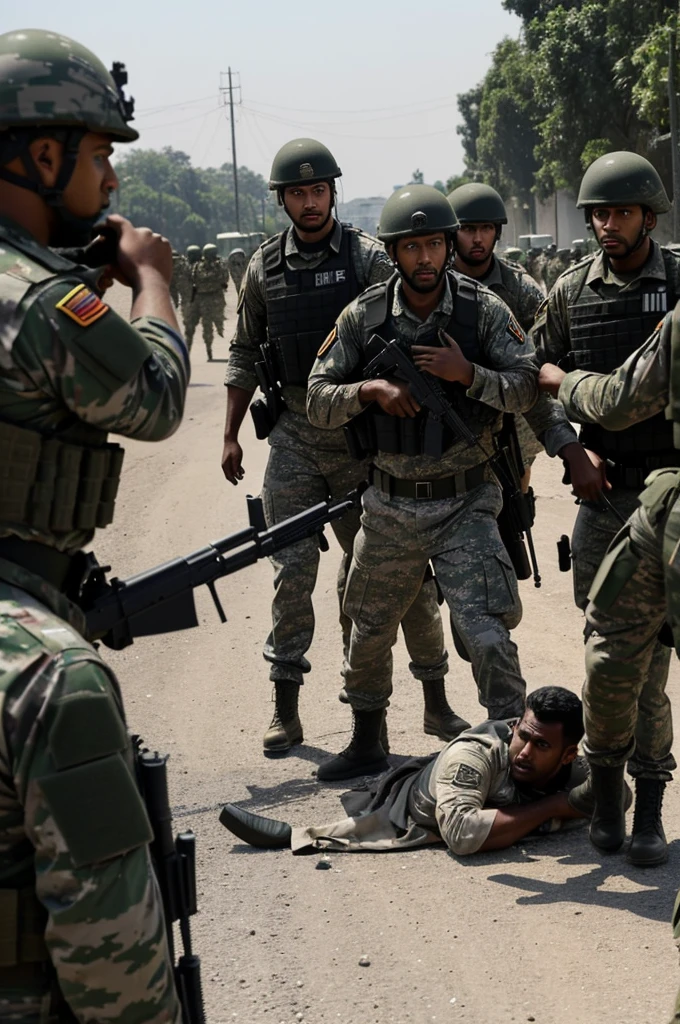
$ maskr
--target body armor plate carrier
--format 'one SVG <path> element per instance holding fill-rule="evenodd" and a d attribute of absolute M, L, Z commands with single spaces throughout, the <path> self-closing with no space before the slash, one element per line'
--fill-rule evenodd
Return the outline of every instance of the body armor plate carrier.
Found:
<path fill-rule="evenodd" d="M 263 248 L 263 264 L 265 276 L 268 333 L 276 358 L 278 379 L 283 386 L 297 385 L 305 387 L 319 348 L 341 312 L 361 291 L 352 256 L 352 229 L 343 226 L 339 253 L 329 249 L 329 258 L 314 269 L 293 270 L 288 267 L 285 256 L 286 231 L 270 240 Z"/>
<path fill-rule="evenodd" d="M 571 350 L 568 357 L 568 368 L 607 374 L 624 363 L 626 359 L 644 343 L 677 300 L 671 289 L 676 272 L 674 258 L 666 251 L 662 250 L 666 272 L 666 282 L 651 279 L 643 280 L 639 289 L 609 298 L 601 298 L 590 291 L 585 280 L 590 264 L 583 268 L 583 281 L 575 300 L 569 307 Z M 626 486 L 641 486 L 646 473 L 662 466 L 679 464 L 680 458 L 673 445 L 672 424 L 661 413 L 642 423 L 634 425 L 623 431 L 611 432 L 596 424 L 582 425 L 579 439 L 587 447 L 622 467 L 624 475 L 619 482 Z M 627 481 L 624 466 L 639 470 L 639 479 Z"/>

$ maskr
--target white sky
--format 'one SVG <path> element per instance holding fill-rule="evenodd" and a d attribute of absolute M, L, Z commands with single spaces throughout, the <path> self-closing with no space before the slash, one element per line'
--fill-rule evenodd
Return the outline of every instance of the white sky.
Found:
<path fill-rule="evenodd" d="M 351 0 L 295 6 L 287 0 L 222 0 L 166 0 L 162 3 L 122 0 L 109 6 L 55 4 L 53 0 L 32 0 L 16 10 L 6 29 L 45 27 L 71 36 L 92 49 L 108 66 L 116 59 L 126 63 L 130 77 L 128 93 L 135 96 L 140 146 L 159 149 L 167 145 L 188 152 L 196 166 L 216 166 L 231 160 L 230 125 L 219 96 L 220 76 L 230 64 L 242 86 L 236 126 L 238 162 L 268 177 L 272 156 L 278 147 L 293 137 L 316 137 L 330 147 L 343 170 L 343 199 L 388 193 L 409 179 L 412 171 L 420 166 L 428 182 L 462 171 L 462 152 L 455 128 L 458 118 L 456 96 L 482 79 L 495 46 L 505 35 L 518 36 L 520 21 L 503 10 L 500 0 L 431 0 L 426 4 L 396 0 Z"/>

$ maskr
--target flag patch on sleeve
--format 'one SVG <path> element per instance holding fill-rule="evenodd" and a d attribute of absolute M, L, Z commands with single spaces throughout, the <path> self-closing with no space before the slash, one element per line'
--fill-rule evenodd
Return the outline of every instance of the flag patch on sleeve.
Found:
<path fill-rule="evenodd" d="M 508 322 L 507 329 L 520 343 L 524 343 L 525 337 L 521 327 L 515 317 L 511 316 Z"/>
<path fill-rule="evenodd" d="M 322 357 L 328 350 L 337 338 L 337 326 L 335 326 L 323 342 L 317 354 L 317 358 Z"/>
<path fill-rule="evenodd" d="M 82 327 L 89 326 L 105 314 L 110 309 L 101 299 L 84 284 L 80 284 L 74 288 L 57 303 L 55 307 L 68 316 Z"/>

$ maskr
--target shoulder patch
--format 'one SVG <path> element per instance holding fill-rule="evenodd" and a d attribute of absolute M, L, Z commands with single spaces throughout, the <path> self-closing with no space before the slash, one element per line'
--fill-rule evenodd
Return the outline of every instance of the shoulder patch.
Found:
<path fill-rule="evenodd" d="M 61 311 L 82 327 L 89 326 L 105 314 L 109 310 L 109 306 L 102 301 L 96 294 L 83 284 L 79 284 L 68 293 L 57 303 L 55 308 Z"/>
<path fill-rule="evenodd" d="M 332 330 L 322 344 L 317 354 L 317 358 L 322 357 L 330 348 L 335 341 L 338 335 L 337 326 L 334 326 Z"/>
<path fill-rule="evenodd" d="M 481 785 L 482 779 L 481 773 L 475 768 L 465 763 L 460 763 L 457 767 L 452 779 L 453 784 L 462 788 L 469 789 L 476 789 Z"/>
<path fill-rule="evenodd" d="M 525 339 L 525 335 L 519 323 L 513 314 L 508 320 L 507 329 L 510 334 L 514 336 L 519 343 L 524 343 Z"/>

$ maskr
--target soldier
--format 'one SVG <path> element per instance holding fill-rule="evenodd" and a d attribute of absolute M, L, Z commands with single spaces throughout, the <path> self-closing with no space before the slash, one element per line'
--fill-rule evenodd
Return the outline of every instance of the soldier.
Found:
<path fill-rule="evenodd" d="M 172 276 L 170 284 L 170 296 L 177 310 L 179 307 L 180 295 L 178 285 L 178 276 L 181 272 L 180 269 L 182 261 L 182 257 L 180 253 L 173 248 L 172 253 Z"/>
<path fill-rule="evenodd" d="M 201 257 L 201 249 L 199 245 L 192 244 L 187 246 L 181 275 L 178 282 L 178 287 L 185 332 L 185 337 L 189 351 L 191 351 L 195 330 L 199 320 L 199 309 L 198 304 L 195 300 L 195 289 L 194 276 L 196 267 Z"/>
<path fill-rule="evenodd" d="M 501 491 L 489 465 L 495 432 L 504 413 L 529 410 L 538 396 L 533 349 L 508 307 L 489 290 L 447 269 L 457 223 L 452 207 L 436 188 L 412 184 L 395 192 L 384 205 L 379 232 L 398 271 L 390 280 L 370 288 L 345 309 L 320 350 L 309 379 L 307 415 L 315 428 L 336 430 L 360 417 L 362 441 L 375 457 L 368 490 L 364 493 L 362 523 L 348 577 L 344 608 L 352 620 L 350 646 L 344 670 L 346 690 L 354 713 L 354 733 L 348 748 L 318 769 L 319 779 L 351 778 L 382 759 L 380 732 L 391 689 L 391 652 L 400 620 L 413 602 L 430 559 L 473 669 L 481 703 L 491 718 L 500 719 L 523 713 L 525 686 L 509 631 L 520 622 L 521 610 L 515 574 L 495 521 L 502 504 Z M 395 340 L 415 357 L 416 366 L 442 379 L 447 396 L 479 441 L 471 446 L 420 409 L 403 381 L 362 379 L 373 335 Z M 579 444 L 569 444 L 579 461 L 588 461 Z"/>
<path fill-rule="evenodd" d="M 269 436 L 270 452 L 262 492 L 268 524 L 276 522 L 332 495 L 341 495 L 366 479 L 367 464 L 350 456 L 343 431 L 320 430 L 310 425 L 305 412 L 307 381 L 317 350 L 344 306 L 367 286 L 391 276 L 392 267 L 382 245 L 358 229 L 343 227 L 334 217 L 335 181 L 342 173 L 329 149 L 313 139 L 298 139 L 284 145 L 274 158 L 269 185 L 290 217 L 292 226 L 263 243 L 249 262 L 239 300 L 239 318 L 226 376 L 228 395 L 222 467 L 227 480 L 236 485 L 244 474 L 238 432 L 258 382 L 255 365 L 262 360 L 261 347 L 268 343 L 274 364 L 270 371 L 273 382 L 281 381 L 284 409 Z M 305 655 L 313 638 L 314 622 L 312 595 L 318 571 L 319 548 L 311 539 L 291 547 L 272 559 L 276 574 L 272 609 L 273 627 L 263 648 L 275 689 L 275 712 L 263 741 L 266 753 L 284 753 L 304 738 L 298 712 L 298 691 L 311 667 Z M 425 733 L 449 740 L 468 725 L 448 707 L 444 687 L 447 659 L 435 585 L 429 578 L 405 615 L 403 626 L 413 674 L 422 682 L 425 702 Z M 346 654 L 351 622 L 342 609 L 347 566 L 359 524 L 358 514 L 349 514 L 333 526 L 344 553 L 338 576 L 341 627 Z M 382 770 L 386 764 L 382 751 L 373 770 Z"/>
<path fill-rule="evenodd" d="M 650 237 L 658 214 L 668 211 L 670 203 L 658 174 L 648 161 L 634 153 L 618 152 L 599 158 L 585 172 L 578 199 L 600 245 L 600 254 L 587 257 L 563 274 L 538 315 L 534 331 L 541 360 L 569 370 L 608 373 L 620 365 L 654 329 L 660 317 L 680 298 L 680 258 L 657 245 Z M 597 570 L 620 525 L 636 508 L 647 476 L 658 468 L 680 466 L 680 456 L 673 444 L 673 425 L 660 413 L 645 424 L 611 428 L 607 421 L 586 422 L 580 434 L 594 464 L 600 468 L 602 489 L 609 494 L 613 509 L 601 501 L 581 503 L 572 538 L 575 603 L 585 610 Z M 633 840 L 628 855 L 634 864 L 659 863 L 666 855 L 660 816 L 660 795 L 676 764 L 671 752 L 670 713 L 665 692 L 670 655 L 666 646 L 653 639 L 647 653 L 637 710 L 636 743 L 616 750 L 616 772 L 611 772 L 613 753 L 603 740 L 603 732 L 590 731 L 588 750 L 598 791 L 615 806 L 624 762 L 638 783 Z M 657 838 L 650 843 L 645 825 L 650 806 L 658 816 Z"/>
<path fill-rule="evenodd" d="M 247 265 L 247 260 L 245 252 L 242 248 L 235 248 L 229 255 L 227 260 L 229 272 L 233 281 L 237 293 L 240 293 L 241 286 Z"/>
<path fill-rule="evenodd" d="M 216 244 L 208 243 L 202 249 L 202 256 L 193 269 L 194 298 L 192 320 L 201 321 L 203 337 L 209 362 L 213 360 L 213 328 L 215 328 L 219 337 L 223 337 L 226 299 L 225 294 L 228 286 L 229 274 L 226 263 L 220 258 Z"/>
<path fill-rule="evenodd" d="M 139 440 L 159 441 L 176 431 L 182 415 L 190 365 L 168 293 L 173 261 L 168 241 L 115 215 L 106 222 L 119 236 L 115 266 L 106 268 L 134 290 L 130 325 L 102 301 L 93 274 L 54 253 L 47 245 L 83 245 L 118 183 L 110 162 L 113 142 L 135 141 L 139 134 L 129 126 L 133 108 L 97 57 L 79 44 L 52 31 L 26 30 L 0 35 L 0 394 L 0 709 L 0 914 L 3 941 L 0 959 L 0 1019 L 7 1020 L 151 1021 L 181 1023 L 166 940 L 161 900 L 149 856 L 150 825 L 136 782 L 118 680 L 83 636 L 84 616 L 75 602 L 83 579 L 84 552 L 98 526 L 110 524 L 124 451 L 106 440 L 109 430 Z"/>
<path fill-rule="evenodd" d="M 555 243 L 550 243 L 543 251 L 541 263 L 541 275 L 547 292 L 550 292 L 560 272 L 556 263 L 557 249 Z"/>

